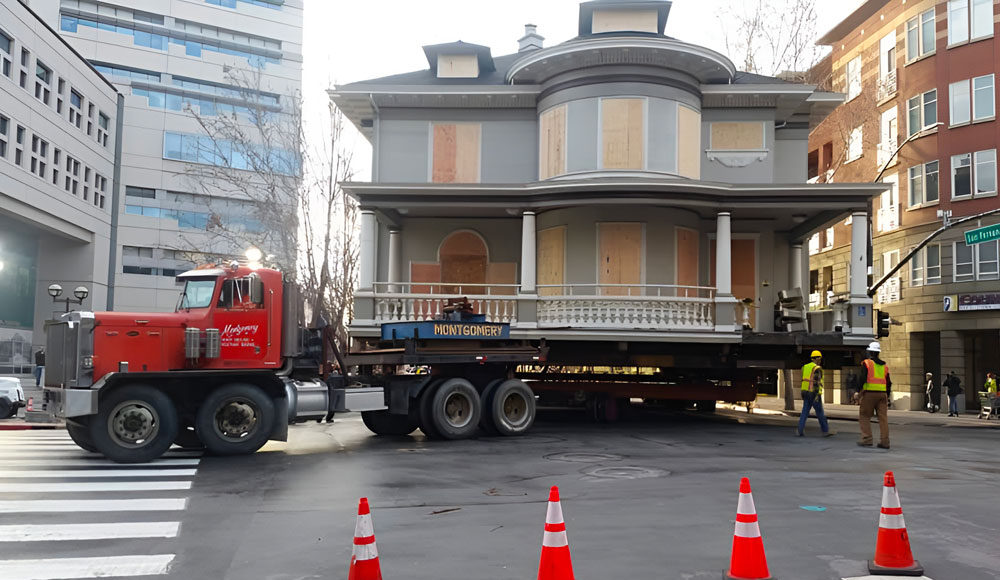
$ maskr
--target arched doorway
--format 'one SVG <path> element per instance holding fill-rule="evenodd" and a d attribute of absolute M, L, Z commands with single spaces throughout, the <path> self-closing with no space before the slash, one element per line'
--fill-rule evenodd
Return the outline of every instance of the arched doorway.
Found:
<path fill-rule="evenodd" d="M 487 272 L 489 261 L 488 250 L 484 240 L 477 233 L 467 230 L 461 230 L 452 233 L 443 241 L 439 249 L 439 260 L 441 267 L 441 282 L 445 284 L 462 284 L 461 293 L 466 294 L 481 294 L 485 291 L 484 286 L 487 280 Z M 441 289 L 446 293 L 459 293 L 459 288 L 446 286 Z"/>

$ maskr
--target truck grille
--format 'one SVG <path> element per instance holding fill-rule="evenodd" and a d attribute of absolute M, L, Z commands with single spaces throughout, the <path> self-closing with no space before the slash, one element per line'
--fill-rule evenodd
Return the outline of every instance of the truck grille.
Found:
<path fill-rule="evenodd" d="M 93 340 L 94 322 L 93 313 L 85 312 L 71 312 L 61 316 L 59 320 L 47 323 L 46 328 L 47 341 L 45 382 L 48 387 L 72 388 L 77 387 L 90 387 L 93 383 L 92 369 L 83 368 L 83 358 L 93 356 Z"/>

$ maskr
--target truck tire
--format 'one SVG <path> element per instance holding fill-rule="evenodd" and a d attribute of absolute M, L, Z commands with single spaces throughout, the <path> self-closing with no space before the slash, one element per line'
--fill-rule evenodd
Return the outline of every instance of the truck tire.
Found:
<path fill-rule="evenodd" d="M 435 392 L 438 387 L 444 381 L 441 379 L 436 379 L 426 386 L 420 394 L 419 398 L 416 403 L 417 414 L 419 418 L 419 427 L 429 439 L 440 439 L 442 435 L 435 430 L 432 414 L 432 405 Z"/>
<path fill-rule="evenodd" d="M 397 415 L 391 414 L 386 410 L 379 411 L 364 411 L 361 413 L 363 422 L 370 431 L 377 435 L 384 436 L 407 436 L 417 429 L 418 425 L 409 415 Z"/>
<path fill-rule="evenodd" d="M 489 398 L 484 402 L 484 417 L 488 417 L 495 431 L 501 435 L 508 436 L 521 435 L 530 429 L 535 418 L 536 410 L 534 394 L 530 387 L 519 379 L 511 379 L 502 382 L 489 394 Z"/>
<path fill-rule="evenodd" d="M 498 386 L 506 380 L 503 378 L 498 378 L 489 382 L 482 392 L 480 396 L 483 408 L 479 422 L 480 429 L 486 434 L 490 436 L 494 436 L 500 434 L 494 423 L 490 410 L 491 406 L 490 402 L 493 394 Z"/>
<path fill-rule="evenodd" d="M 442 438 L 452 440 L 468 438 L 476 432 L 482 409 L 481 401 L 478 393 L 472 384 L 464 378 L 450 378 L 441 383 L 435 390 L 430 400 L 430 420 L 436 433 Z"/>
<path fill-rule="evenodd" d="M 207 450 L 218 455 L 253 454 L 268 441 L 276 420 L 276 413 L 273 401 L 264 391 L 255 385 L 242 383 L 235 383 L 220 387 L 208 395 L 199 408 L 195 423 L 195 430 Z"/>
<path fill-rule="evenodd" d="M 85 418 L 80 418 L 82 424 L 78 425 L 71 423 L 67 423 L 66 426 L 67 431 L 72 440 L 82 449 L 94 453 L 98 453 L 97 449 L 92 440 L 89 431 L 89 427 Z"/>
<path fill-rule="evenodd" d="M 16 413 L 17 407 L 12 404 L 5 396 L 0 399 L 0 419 L 5 419 L 10 418 Z"/>
<path fill-rule="evenodd" d="M 114 390 L 99 402 L 99 413 L 89 421 L 88 430 L 91 441 L 97 451 L 113 461 L 121 463 L 139 463 L 148 462 L 161 456 L 170 446 L 176 437 L 178 429 L 177 411 L 173 403 L 165 393 L 147 385 L 129 384 Z"/>

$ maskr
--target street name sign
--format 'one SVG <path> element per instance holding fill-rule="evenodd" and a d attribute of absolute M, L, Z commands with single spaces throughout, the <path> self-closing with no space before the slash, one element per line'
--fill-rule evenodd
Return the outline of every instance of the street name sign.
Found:
<path fill-rule="evenodd" d="M 964 232 L 966 244 L 971 245 L 992 241 L 1000 239 L 1000 224 L 993 225 Z"/>

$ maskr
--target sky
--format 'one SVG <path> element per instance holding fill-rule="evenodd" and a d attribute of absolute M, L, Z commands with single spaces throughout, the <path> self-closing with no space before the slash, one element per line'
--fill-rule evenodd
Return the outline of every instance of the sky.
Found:
<path fill-rule="evenodd" d="M 515 53 L 526 23 L 536 24 L 548 47 L 577 36 L 577 23 L 580 0 L 368 0 L 305 0 L 303 95 L 306 119 L 320 119 L 325 113 L 328 101 L 325 89 L 335 85 L 428 68 L 421 46 L 459 40 L 491 47 L 494 56 Z M 725 10 L 748 0 L 674 0 L 665 33 L 681 40 L 705 46 L 726 54 L 724 36 Z M 863 0 L 817 0 L 818 34 L 826 32 L 860 5 Z M 358 180 L 369 179 L 371 150 L 364 138 L 351 128 L 348 142 L 354 153 Z"/>

